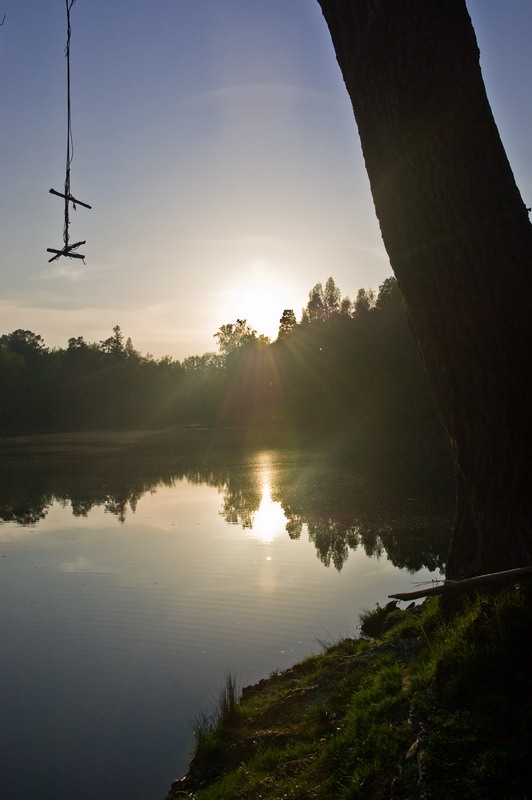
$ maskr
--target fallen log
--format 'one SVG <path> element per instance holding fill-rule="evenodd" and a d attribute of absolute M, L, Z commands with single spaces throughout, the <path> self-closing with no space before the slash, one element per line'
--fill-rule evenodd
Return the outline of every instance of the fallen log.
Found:
<path fill-rule="evenodd" d="M 464 591 L 473 588 L 489 585 L 509 583 L 514 580 L 529 576 L 532 577 L 532 566 L 528 566 L 499 572 L 486 574 L 466 579 L 458 580 L 447 580 L 440 585 L 405 593 L 399 593 L 388 595 L 389 598 L 400 600 L 413 600 L 428 596 Z"/>

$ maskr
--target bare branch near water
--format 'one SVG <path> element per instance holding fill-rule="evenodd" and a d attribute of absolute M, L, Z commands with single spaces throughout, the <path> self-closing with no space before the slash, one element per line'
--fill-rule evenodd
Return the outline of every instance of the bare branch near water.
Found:
<path fill-rule="evenodd" d="M 412 600 L 430 596 L 451 593 L 456 593 L 478 587 L 491 586 L 499 584 L 503 585 L 525 577 L 532 577 L 532 566 L 518 568 L 495 573 L 491 573 L 462 580 L 448 580 L 438 586 L 431 586 L 430 588 L 418 590 L 412 592 L 391 594 L 389 598 L 400 600 Z"/>

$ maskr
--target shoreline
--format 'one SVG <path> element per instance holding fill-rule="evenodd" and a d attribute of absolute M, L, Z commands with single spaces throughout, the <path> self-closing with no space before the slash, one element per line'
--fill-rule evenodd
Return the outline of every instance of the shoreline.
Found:
<path fill-rule="evenodd" d="M 284 671 L 274 673 L 228 701 L 227 689 L 216 719 L 204 720 L 187 774 L 174 782 L 165 800 L 184 798 L 196 800 L 277 800 L 281 798 L 296 800 L 363 798 L 367 800 L 466 797 L 481 800 L 522 800 L 532 789 L 530 714 L 532 707 L 532 639 L 530 620 L 532 596 L 526 588 L 518 587 L 502 594 L 467 599 L 451 619 L 443 614 L 437 597 L 401 610 L 393 603 L 361 616 L 363 638 L 344 639 Z"/>

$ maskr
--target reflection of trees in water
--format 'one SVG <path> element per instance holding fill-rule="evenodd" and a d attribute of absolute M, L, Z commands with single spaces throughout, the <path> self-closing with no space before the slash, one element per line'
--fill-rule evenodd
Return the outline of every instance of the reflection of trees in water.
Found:
<path fill-rule="evenodd" d="M 53 503 L 55 498 L 52 494 L 42 493 L 35 487 L 31 487 L 29 493 L 21 490 L 20 485 L 12 486 L 4 479 L 2 483 L 2 499 L 0 503 L 0 520 L 12 522 L 25 526 L 35 525 L 46 517 L 48 509 Z"/>
<path fill-rule="evenodd" d="M 252 460 L 247 465 L 237 464 L 225 464 L 213 467 L 203 468 L 184 469 L 179 476 L 194 484 L 211 486 L 223 494 L 222 505 L 220 513 L 228 524 L 240 525 L 244 528 L 252 528 L 254 516 L 260 505 L 262 499 L 263 489 L 260 472 Z"/>
<path fill-rule="evenodd" d="M 416 572 L 423 567 L 435 570 L 443 567 L 448 548 L 451 528 L 451 509 L 447 498 L 418 489 L 416 499 L 409 496 L 410 487 L 373 480 L 361 480 L 347 470 L 335 470 L 319 465 L 307 469 L 306 479 L 294 479 L 280 472 L 273 496 L 282 503 L 287 519 L 287 530 L 291 538 L 299 538 L 305 527 L 309 539 L 315 545 L 318 556 L 325 566 L 333 565 L 339 571 L 351 552 L 362 546 L 367 556 L 376 557 L 386 555 L 395 566 Z"/>
<path fill-rule="evenodd" d="M 251 466 L 247 467 L 226 465 L 217 467 L 185 466 L 162 464 L 159 468 L 138 466 L 116 458 L 109 462 L 92 462 L 88 470 L 79 469 L 68 473 L 51 469 L 38 469 L 34 464 L 25 469 L 20 464 L 18 469 L 2 471 L 0 481 L 0 521 L 11 522 L 24 526 L 33 525 L 44 519 L 53 503 L 70 504 L 73 516 L 86 517 L 94 508 L 102 508 L 123 523 L 129 513 L 134 513 L 139 500 L 148 492 L 154 492 L 161 486 L 171 487 L 184 478 L 196 485 L 209 485 L 224 493 L 221 513 L 228 522 L 252 528 L 254 514 L 262 500 L 261 484 Z"/>
<path fill-rule="evenodd" d="M 379 557 L 385 554 L 395 566 L 415 572 L 425 567 L 431 570 L 443 569 L 450 538 L 450 520 L 427 517 L 419 523 L 412 519 L 401 522 L 381 523 L 372 528 L 372 521 L 363 521 L 347 528 L 331 520 L 318 522 L 309 521 L 308 526 L 308 539 L 314 543 L 319 557 L 326 567 L 333 564 L 339 571 L 347 559 L 350 550 L 356 550 L 360 544 L 368 556 Z"/>
<path fill-rule="evenodd" d="M 0 520 L 33 526 L 44 518 L 54 501 L 70 505 L 74 516 L 86 517 L 93 508 L 102 508 L 123 523 L 128 513 L 134 512 L 141 497 L 161 486 L 170 487 L 183 478 L 194 484 L 216 487 L 223 495 L 220 513 L 228 523 L 252 529 L 255 515 L 261 504 L 266 482 L 271 486 L 271 502 L 280 503 L 286 518 L 286 531 L 293 540 L 305 533 L 313 544 L 322 563 L 340 570 L 352 551 L 362 547 L 368 556 L 377 557 L 385 555 L 395 566 L 413 571 L 426 567 L 432 570 L 443 568 L 450 534 L 450 509 L 446 499 L 418 490 L 413 500 L 409 487 L 359 479 L 347 469 L 335 468 L 323 461 L 278 460 L 266 463 L 251 457 L 243 466 L 241 459 L 232 463 L 180 465 L 158 462 L 158 470 L 152 465 L 141 468 L 117 459 L 91 465 L 88 471 L 80 469 L 68 473 L 35 469 L 2 472 L 0 500 Z"/>
<path fill-rule="evenodd" d="M 253 529 L 254 515 L 260 506 L 263 487 L 257 479 L 257 475 L 251 476 L 242 473 L 238 475 L 228 475 L 224 488 L 223 504 L 220 513 L 229 524 L 239 524 L 244 528 Z"/>
<path fill-rule="evenodd" d="M 174 478 L 157 474 L 148 478 L 121 472 L 124 465 L 102 463 L 89 472 L 79 471 L 68 473 L 37 469 L 34 464 L 27 469 L 2 472 L 0 495 L 0 520 L 24 526 L 33 525 L 44 519 L 55 501 L 64 506 L 70 504 L 74 517 L 86 517 L 95 508 L 101 507 L 107 512 L 117 517 L 120 522 L 124 522 L 129 511 L 134 512 L 140 497 L 162 485 L 172 485 Z"/>
<path fill-rule="evenodd" d="M 121 523 L 125 522 L 128 511 L 135 512 L 139 499 L 147 492 L 152 490 L 156 487 L 150 482 L 142 481 L 141 485 L 125 485 L 105 491 L 110 487 L 105 486 L 100 489 L 98 495 L 90 497 L 73 494 L 67 495 L 70 500 L 73 515 L 79 517 L 87 517 L 89 513 L 94 507 L 102 506 L 106 512 L 115 515 Z"/>
<path fill-rule="evenodd" d="M 323 564 L 340 570 L 351 552 L 362 546 L 367 556 L 378 557 L 385 555 L 395 566 L 415 572 L 424 567 L 434 570 L 443 568 L 448 548 L 452 521 L 449 499 L 444 490 L 440 493 L 418 487 L 415 499 L 409 496 L 411 486 L 382 484 L 357 479 L 348 469 L 338 470 L 321 461 L 302 468 L 300 462 L 287 467 L 280 462 L 270 467 L 266 478 L 271 485 L 271 500 L 280 503 L 286 518 L 286 530 L 291 539 L 299 539 L 305 529 Z M 254 515 L 260 506 L 263 495 L 265 476 L 260 467 L 251 466 L 246 469 L 225 468 L 205 474 L 202 481 L 223 490 L 222 514 L 228 523 L 239 524 L 244 528 L 252 528 Z"/>

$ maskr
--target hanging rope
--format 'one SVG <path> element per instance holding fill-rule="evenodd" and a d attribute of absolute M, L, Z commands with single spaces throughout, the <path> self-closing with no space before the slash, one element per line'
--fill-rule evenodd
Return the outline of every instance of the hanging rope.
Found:
<path fill-rule="evenodd" d="M 67 67 L 67 129 L 66 162 L 64 194 L 50 188 L 50 193 L 64 198 L 64 211 L 63 248 L 59 250 L 48 248 L 47 251 L 55 254 L 48 262 L 54 261 L 62 256 L 84 260 L 84 256 L 78 253 L 71 252 L 87 242 L 81 241 L 71 245 L 69 228 L 70 224 L 69 210 L 71 202 L 75 211 L 78 204 L 90 210 L 91 206 L 74 198 L 71 193 L 71 165 L 74 153 L 72 127 L 71 100 L 71 69 L 70 60 L 71 38 L 72 34 L 70 12 L 76 0 L 65 0 L 66 4 L 67 28 L 67 38 L 65 52 Z"/>
<path fill-rule="evenodd" d="M 67 134 L 66 157 L 65 188 L 64 186 L 65 202 L 65 216 L 63 238 L 66 247 L 69 243 L 69 227 L 70 223 L 69 216 L 70 180 L 70 171 L 73 155 L 72 119 L 71 118 L 71 70 L 70 63 L 71 25 L 70 12 L 75 0 L 66 0 L 67 26 L 67 40 L 65 52 L 67 67 Z"/>

